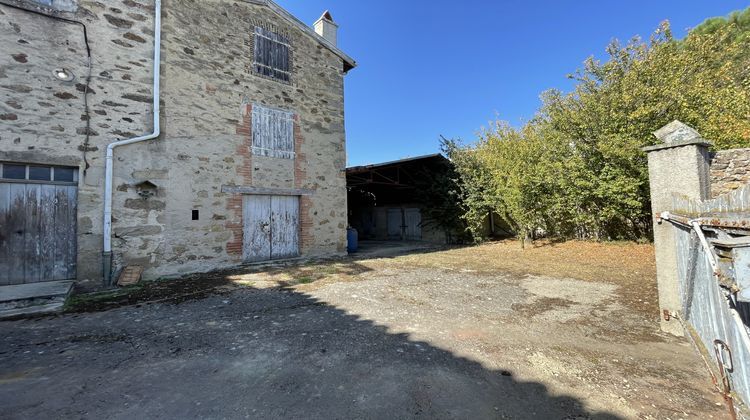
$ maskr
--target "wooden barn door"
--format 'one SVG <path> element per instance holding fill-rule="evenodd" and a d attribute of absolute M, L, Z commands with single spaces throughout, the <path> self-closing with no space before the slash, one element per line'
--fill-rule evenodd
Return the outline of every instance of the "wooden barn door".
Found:
<path fill-rule="evenodd" d="M 0 285 L 5 285 L 76 279 L 77 238 L 76 234 L 77 202 L 77 187 L 70 185 L 58 185 L 39 183 L 4 182 L 0 178 Z"/>
<path fill-rule="evenodd" d="M 408 208 L 404 210 L 405 228 L 405 235 L 407 240 L 422 240 L 421 221 L 421 212 L 419 208 Z"/>
<path fill-rule="evenodd" d="M 403 218 L 402 211 L 399 207 L 399 209 L 387 209 L 387 233 L 388 239 L 393 240 L 402 240 Z"/>
<path fill-rule="evenodd" d="M 254 262 L 295 257 L 299 255 L 299 197 L 292 196 L 249 195 L 244 198 L 243 218 L 244 222 L 243 241 L 243 254 L 245 262 Z"/>
<path fill-rule="evenodd" d="M 299 198 L 295 196 L 271 196 L 271 259 L 279 259 L 297 257 L 299 254 Z"/>
<path fill-rule="evenodd" d="M 250 262 L 265 261 L 271 259 L 271 196 L 265 195 L 251 195 L 244 198 L 243 219 L 243 254 L 245 262 Z"/>

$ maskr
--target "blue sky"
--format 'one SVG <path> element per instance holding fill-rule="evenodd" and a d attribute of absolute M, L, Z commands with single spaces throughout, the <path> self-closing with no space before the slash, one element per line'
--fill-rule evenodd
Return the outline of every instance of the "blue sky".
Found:
<path fill-rule="evenodd" d="M 604 48 L 614 38 L 626 41 L 636 34 L 647 38 L 663 19 L 670 20 L 675 36 L 682 37 L 689 28 L 712 16 L 720 16 L 748 6 L 746 1 L 723 0 L 595 1 L 591 0 L 545 1 L 513 1 L 465 0 L 458 2 L 442 0 L 276 0 L 279 4 L 310 25 L 328 8 L 339 25 L 339 46 L 357 61 L 359 66 L 346 75 L 346 116 L 348 165 L 372 163 L 437 152 L 439 135 L 472 141 L 478 130 L 496 117 L 517 126 L 531 117 L 539 106 L 539 93 L 550 88 L 569 90 L 572 83 L 564 76 L 575 71 L 588 56 L 604 57 Z"/>

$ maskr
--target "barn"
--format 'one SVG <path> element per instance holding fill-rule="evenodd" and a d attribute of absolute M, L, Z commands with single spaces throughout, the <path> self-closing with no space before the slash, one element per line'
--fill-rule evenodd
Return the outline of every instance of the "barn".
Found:
<path fill-rule="evenodd" d="M 450 168 L 450 161 L 440 154 L 428 155 L 369 165 L 349 167 L 346 172 L 348 195 L 348 216 L 349 226 L 357 230 L 360 239 L 382 241 L 420 241 L 438 243 L 449 242 L 450 234 L 427 216 L 433 197 L 429 196 L 430 183 L 441 176 L 445 175 Z"/>

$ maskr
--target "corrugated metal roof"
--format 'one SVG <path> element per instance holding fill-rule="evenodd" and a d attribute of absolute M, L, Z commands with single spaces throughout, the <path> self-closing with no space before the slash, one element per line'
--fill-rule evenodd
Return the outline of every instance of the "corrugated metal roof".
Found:
<path fill-rule="evenodd" d="M 414 157 L 407 158 L 391 161 L 381 163 L 364 165 L 348 167 L 346 170 L 348 172 L 359 172 L 368 170 L 378 168 L 399 164 L 408 163 L 421 160 L 427 160 L 439 158 L 443 160 L 447 160 L 441 153 L 437 153 L 435 154 L 425 155 Z"/>

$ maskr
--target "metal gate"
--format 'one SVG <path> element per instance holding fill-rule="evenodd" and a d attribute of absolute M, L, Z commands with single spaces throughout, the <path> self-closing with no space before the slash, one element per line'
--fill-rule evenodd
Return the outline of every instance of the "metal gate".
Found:
<path fill-rule="evenodd" d="M 299 255 L 299 197 L 293 196 L 249 195 L 244 198 L 243 209 L 244 230 L 243 235 L 243 257 L 246 262 L 254 262 L 296 257 Z"/>
<path fill-rule="evenodd" d="M 746 405 L 750 400 L 750 185 L 730 194 L 708 201 L 691 200 L 679 197 L 674 198 L 673 211 L 661 213 L 662 222 L 671 222 L 675 230 L 681 303 L 681 313 L 664 315 L 678 317 L 691 335 L 695 336 L 714 378 L 714 383 L 740 417 L 750 418 Z"/>
<path fill-rule="evenodd" d="M 77 241 L 76 228 L 77 210 L 77 175 L 75 169 L 58 167 L 5 163 L 0 163 L 0 285 L 7 285 L 76 279 Z"/>

